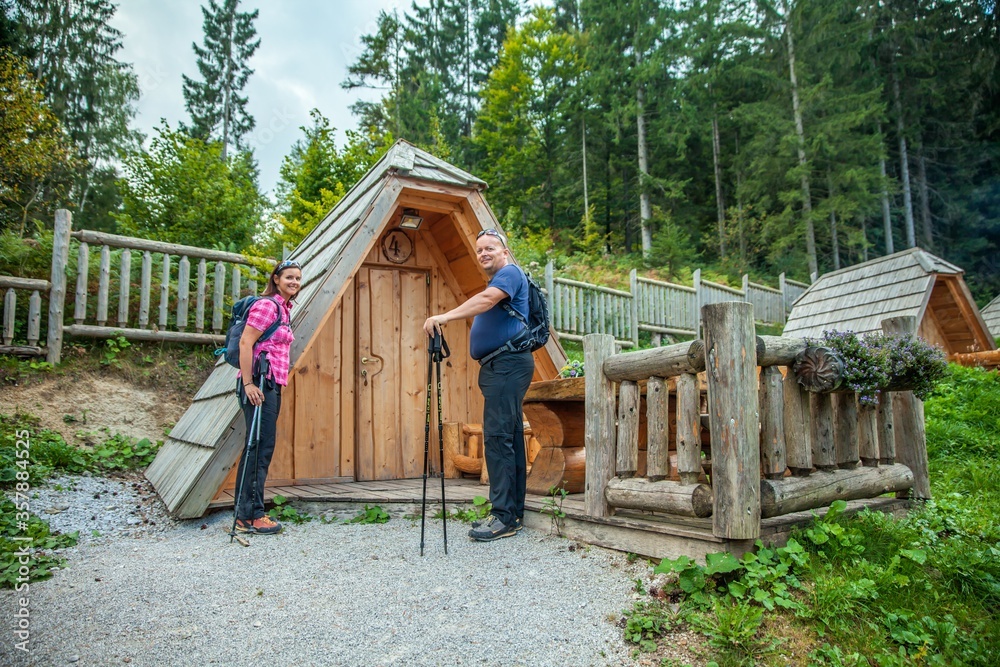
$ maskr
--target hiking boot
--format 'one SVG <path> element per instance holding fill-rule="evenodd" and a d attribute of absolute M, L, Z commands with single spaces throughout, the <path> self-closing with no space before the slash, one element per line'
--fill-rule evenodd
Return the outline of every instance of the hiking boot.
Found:
<path fill-rule="evenodd" d="M 476 520 L 471 523 L 471 528 L 476 529 L 493 521 L 497 519 L 493 514 L 488 514 L 487 516 L 481 519 Z"/>
<path fill-rule="evenodd" d="M 266 516 L 251 520 L 237 520 L 236 525 L 237 532 L 260 534 L 266 535 L 279 533 L 282 529 L 281 524 Z"/>
<path fill-rule="evenodd" d="M 470 526 L 474 529 L 477 529 L 484 525 L 485 525 L 496 519 L 495 515 L 489 514 L 484 518 L 472 522 Z M 517 532 L 523 530 L 523 519 L 520 517 L 515 517 L 514 528 Z"/>
<path fill-rule="evenodd" d="M 490 521 L 470 530 L 469 537 L 476 541 L 491 541 L 502 538 L 512 536 L 516 534 L 516 528 L 505 524 L 495 517 L 490 516 Z"/>

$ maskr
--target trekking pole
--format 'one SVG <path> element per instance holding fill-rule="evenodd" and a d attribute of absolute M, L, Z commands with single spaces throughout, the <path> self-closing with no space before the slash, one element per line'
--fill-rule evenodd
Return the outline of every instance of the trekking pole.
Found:
<path fill-rule="evenodd" d="M 431 408 L 431 395 L 434 375 L 433 370 L 436 365 L 437 389 L 437 416 L 440 454 L 440 469 L 436 474 L 441 477 L 442 509 L 442 516 L 444 536 L 444 550 L 447 555 L 447 519 L 444 490 L 443 453 L 443 433 L 441 391 L 441 361 L 451 355 L 442 333 L 438 333 L 429 338 L 428 355 L 428 370 L 427 393 L 425 416 L 425 435 L 422 502 L 421 511 L 421 541 L 420 552 L 422 557 L 425 541 L 427 479 L 430 470 L 429 446 Z"/>
<path fill-rule="evenodd" d="M 425 428 L 424 459 L 422 481 L 421 527 L 420 548 L 420 555 L 423 556 L 425 540 L 426 499 L 427 489 L 427 482 L 429 463 L 429 444 L 431 405 L 432 375 L 432 369 L 434 357 L 433 353 L 434 341 L 438 334 L 429 338 L 428 356 L 427 387 L 425 414 Z"/>
<path fill-rule="evenodd" d="M 234 503 L 234 515 L 233 522 L 230 532 L 231 544 L 234 538 L 244 547 L 250 547 L 249 541 L 236 534 L 236 526 L 238 519 L 238 511 L 249 463 L 249 454 L 252 447 L 255 454 L 255 460 L 253 477 L 252 498 L 256 496 L 257 474 L 257 468 L 259 461 L 259 444 L 263 404 L 255 406 L 249 430 L 247 443 L 244 453 L 243 469 L 240 478 Z M 269 371 L 269 361 L 266 353 L 262 353 L 256 360 L 257 373 L 254 377 L 258 378 L 256 386 L 262 391 Z M 248 400 L 246 396 L 244 387 L 244 400 Z"/>
<path fill-rule="evenodd" d="M 439 473 L 441 481 L 442 523 L 443 530 L 444 552 L 447 556 L 447 516 L 445 496 L 445 485 L 443 439 L 442 402 L 441 362 L 450 355 L 450 351 L 442 333 L 440 339 L 440 344 L 436 346 L 435 354 L 437 389 L 436 395 L 437 405 L 437 418 L 439 445 Z"/>
<path fill-rule="evenodd" d="M 236 526 L 238 518 L 238 512 L 241 500 L 243 487 L 249 464 L 249 456 L 251 448 L 255 448 L 255 444 L 259 437 L 259 427 L 261 416 L 261 410 L 262 406 L 255 406 L 247 441 L 244 452 L 242 471 L 237 487 L 234 505 L 233 523 L 229 534 L 231 538 L 230 543 L 235 539 L 243 546 L 246 547 L 250 546 L 249 541 L 242 537 L 237 535 L 236 530 Z"/>

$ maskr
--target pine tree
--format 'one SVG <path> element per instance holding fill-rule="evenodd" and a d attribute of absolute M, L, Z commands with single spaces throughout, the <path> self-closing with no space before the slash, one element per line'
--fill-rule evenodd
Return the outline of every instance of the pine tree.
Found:
<path fill-rule="evenodd" d="M 13 0 L 0 0 L 0 50 L 6 50 L 12 53 L 21 53 L 21 49 L 23 37 L 20 27 L 16 19 L 15 6 Z"/>
<path fill-rule="evenodd" d="M 225 160 L 230 146 L 241 151 L 246 148 L 243 139 L 256 125 L 246 108 L 248 99 L 240 94 L 253 72 L 248 63 L 260 44 L 254 23 L 260 11 L 238 12 L 239 0 L 223 0 L 221 5 L 215 0 L 209 0 L 208 8 L 202 6 L 204 38 L 204 45 L 191 44 L 197 57 L 200 82 L 183 75 L 183 91 L 186 109 L 191 117 L 191 125 L 184 129 L 196 138 L 219 140 L 222 145 L 221 157 Z"/>
<path fill-rule="evenodd" d="M 107 206 L 95 210 L 85 218 L 80 217 L 95 199 L 105 199 L 113 209 L 117 200 L 113 192 L 114 165 L 121 154 L 136 149 L 140 135 L 129 127 L 139 95 L 138 80 L 130 65 L 118 61 L 116 55 L 122 47 L 122 33 L 110 25 L 117 7 L 109 0 L 17 0 L 18 13 L 24 36 L 22 47 L 34 75 L 44 86 L 46 102 L 59 119 L 75 146 L 79 165 L 72 194 L 78 218 L 85 220 L 93 227 L 106 226 Z"/>
<path fill-rule="evenodd" d="M 397 100 L 402 88 L 403 49 L 405 36 L 403 26 L 395 9 L 392 14 L 381 11 L 376 21 L 376 32 L 372 35 L 363 35 L 360 39 L 365 48 L 356 61 L 348 66 L 349 77 L 340 84 L 343 89 L 367 88 L 388 91 L 380 104 L 360 101 L 351 106 L 352 111 L 362 119 L 362 125 L 370 127 L 387 127 L 398 137 L 402 136 L 402 121 L 400 115 L 400 107 Z M 387 123 L 382 113 L 386 112 L 391 121 Z"/>

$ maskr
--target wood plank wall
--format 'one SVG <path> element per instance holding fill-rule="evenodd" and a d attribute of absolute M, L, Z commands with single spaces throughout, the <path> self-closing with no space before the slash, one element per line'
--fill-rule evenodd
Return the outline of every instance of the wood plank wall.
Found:
<path fill-rule="evenodd" d="M 357 273 L 350 286 L 304 357 L 297 362 L 283 395 L 276 450 L 269 474 L 268 486 L 353 480 L 358 473 L 356 442 L 365 440 L 359 429 L 371 428 L 355 422 L 358 412 L 355 382 L 359 376 Z M 457 286 L 465 284 L 483 284 L 461 238 L 456 233 L 453 220 L 444 215 L 425 222 L 421 230 L 410 234 L 414 241 L 414 254 L 402 265 L 390 263 L 383 256 L 379 242 L 364 260 L 366 268 L 407 268 L 412 273 L 425 270 L 430 277 L 429 302 L 430 314 L 450 310 L 469 297 Z M 410 417 L 400 422 L 400 437 L 418 444 L 419 458 L 396 459 L 393 475 L 418 477 L 422 468 L 426 373 L 426 339 L 420 330 L 392 333 L 392 323 L 383 335 L 395 335 L 395 342 L 419 353 L 409 357 L 420 361 L 398 369 L 400 380 L 397 395 L 382 398 L 378 410 L 399 413 L 401 400 L 408 404 Z M 468 356 L 470 321 L 449 323 L 444 333 L 452 353 L 442 366 L 442 414 L 444 422 L 481 423 L 483 402 L 478 386 L 478 364 Z M 235 467 L 221 489 L 232 489 L 235 485 Z M 437 431 L 431 428 L 431 451 L 437 451 Z M 421 287 L 404 279 L 409 291 Z M 388 461 L 396 453 L 382 452 Z M 432 427 L 436 421 L 436 410 L 432 414 Z M 436 456 L 431 463 L 436 468 Z"/>

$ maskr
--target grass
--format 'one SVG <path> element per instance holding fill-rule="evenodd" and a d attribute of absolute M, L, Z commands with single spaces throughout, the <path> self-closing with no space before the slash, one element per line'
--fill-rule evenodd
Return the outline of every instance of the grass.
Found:
<path fill-rule="evenodd" d="M 759 547 L 739 560 L 728 554 L 711 555 L 703 567 L 684 558 L 662 561 L 657 570 L 668 573 L 668 584 L 654 597 L 641 599 L 626 615 L 626 639 L 635 640 L 639 651 L 652 651 L 675 630 L 692 629 L 704 636 L 703 658 L 715 665 L 810 665 L 891 667 L 909 665 L 995 665 L 1000 652 L 1000 381 L 998 373 L 952 366 L 950 376 L 925 403 L 933 499 L 900 519 L 871 511 L 845 518 L 839 502 L 824 519 L 794 534 L 784 548 Z M 655 608 L 669 601 L 681 603 L 675 617 Z M 636 618 L 671 618 L 671 623 L 643 623 L 639 634 Z"/>
<path fill-rule="evenodd" d="M 38 517 L 32 505 L 31 491 L 56 474 L 106 473 L 147 467 L 154 457 L 160 443 L 151 443 L 147 440 L 133 441 L 119 434 L 111 435 L 103 442 L 91 448 L 68 445 L 59 433 L 41 428 L 36 417 L 20 413 L 12 415 L 0 415 L 0 529 L 0 580 L 0 588 L 10 588 L 48 578 L 54 568 L 61 566 L 64 560 L 52 550 L 76 545 L 78 534 L 53 533 L 47 521 Z M 26 579 L 20 571 L 19 550 L 28 545 L 30 571 Z"/>

